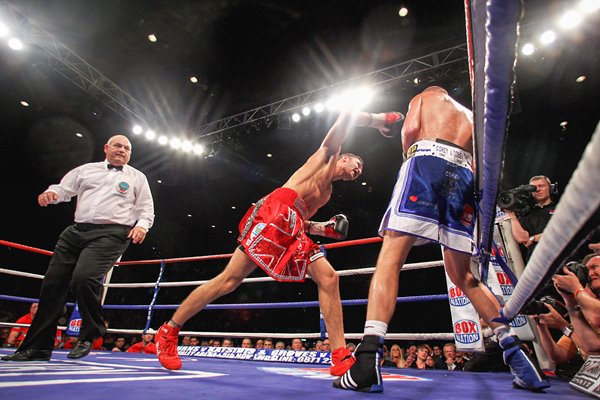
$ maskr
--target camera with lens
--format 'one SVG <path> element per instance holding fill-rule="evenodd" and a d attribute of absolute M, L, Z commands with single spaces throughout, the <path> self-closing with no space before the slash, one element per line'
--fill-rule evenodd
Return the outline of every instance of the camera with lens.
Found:
<path fill-rule="evenodd" d="M 500 192 L 497 201 L 498 208 L 509 210 L 520 216 L 529 214 L 534 204 L 534 200 L 531 194 L 537 190 L 536 185 L 520 185 L 522 186 Z"/>
<path fill-rule="evenodd" d="M 568 313 L 563 303 L 551 295 L 543 295 L 542 297 L 533 299 L 522 309 L 522 314 L 528 315 L 545 314 L 550 312 L 544 304 L 549 304 L 555 308 L 559 314 L 566 318 Z M 589 276 L 587 267 L 582 263 L 575 261 L 571 261 L 564 265 L 568 270 L 575 274 L 582 286 L 585 287 L 589 281 Z M 552 281 L 549 281 L 539 293 L 547 293 L 549 289 L 554 290 Z M 565 274 L 561 265 L 557 273 L 559 275 L 565 275 Z"/>
<path fill-rule="evenodd" d="M 551 311 L 544 305 L 546 304 L 551 305 L 561 316 L 565 317 L 569 314 L 564 304 L 551 296 L 543 296 L 538 300 L 534 299 L 523 309 L 522 314 L 529 315 L 546 314 Z"/>

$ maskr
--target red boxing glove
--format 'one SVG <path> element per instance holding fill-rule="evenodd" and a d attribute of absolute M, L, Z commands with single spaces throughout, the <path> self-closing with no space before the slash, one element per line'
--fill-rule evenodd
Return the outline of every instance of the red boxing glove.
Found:
<path fill-rule="evenodd" d="M 316 235 L 330 238 L 338 240 L 342 240 L 346 238 L 348 231 L 349 224 L 348 220 L 346 216 L 342 214 L 338 214 L 333 217 L 328 221 L 324 222 L 317 222 L 309 221 L 308 233 L 312 235 Z"/>

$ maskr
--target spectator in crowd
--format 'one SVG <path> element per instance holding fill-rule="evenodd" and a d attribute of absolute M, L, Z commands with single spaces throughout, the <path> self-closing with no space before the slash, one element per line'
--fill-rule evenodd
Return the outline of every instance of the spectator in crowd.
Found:
<path fill-rule="evenodd" d="M 10 347 L 12 346 L 8 346 L 8 342 L 7 341 L 10 334 L 11 328 L 9 327 L 0 327 L 0 347 Z"/>
<path fill-rule="evenodd" d="M 416 359 L 416 355 L 414 354 L 408 353 L 408 354 L 405 360 L 405 368 L 411 368 Z"/>
<path fill-rule="evenodd" d="M 298 338 L 294 338 L 292 341 L 292 345 L 291 346 L 292 350 L 302 350 L 303 346 L 302 340 Z M 325 351 L 324 349 L 323 351 Z"/>
<path fill-rule="evenodd" d="M 139 353 L 150 354 L 156 354 L 157 352 L 156 346 L 153 341 L 155 335 L 146 333 L 141 336 L 142 340 L 134 344 L 128 348 L 127 352 Z"/>
<path fill-rule="evenodd" d="M 253 347 L 252 340 L 249 338 L 243 338 L 241 345 L 242 348 L 251 348 Z"/>
<path fill-rule="evenodd" d="M 18 348 L 24 339 L 28 331 L 28 327 L 13 327 L 10 331 L 7 341 L 8 347 L 16 347 Z M 37 312 L 38 308 L 38 303 L 36 302 L 30 305 L 29 312 L 17 319 L 16 324 L 25 324 L 30 325 Z"/>
<path fill-rule="evenodd" d="M 219 339 L 214 339 L 212 343 L 212 347 L 221 347 L 221 343 Z"/>
<path fill-rule="evenodd" d="M 435 369 L 435 361 L 432 355 L 428 355 L 426 361 L 426 369 Z"/>
<path fill-rule="evenodd" d="M 346 345 L 346 347 L 349 351 L 354 352 L 356 348 L 356 344 L 352 342 L 348 342 Z"/>
<path fill-rule="evenodd" d="M 405 357 L 406 359 L 408 356 L 412 356 L 416 357 L 417 347 L 415 344 L 411 344 L 406 350 Z"/>
<path fill-rule="evenodd" d="M 118 336 L 114 343 L 114 347 L 112 349 L 113 352 L 124 352 L 127 350 L 125 345 L 126 341 L 125 337 L 121 336 Z"/>
<path fill-rule="evenodd" d="M 272 349 L 274 348 L 273 343 L 273 339 L 269 338 L 265 338 L 263 344 L 265 349 Z"/>
<path fill-rule="evenodd" d="M 264 340 L 262 339 L 257 339 L 256 344 L 255 342 L 255 347 L 256 349 L 260 349 L 264 348 Z"/>
<path fill-rule="evenodd" d="M 234 344 L 232 339 L 230 338 L 224 338 L 222 342 L 222 347 L 234 347 Z"/>
<path fill-rule="evenodd" d="M 284 350 L 286 347 L 284 342 L 282 341 L 278 341 L 275 345 L 275 349 L 280 350 Z"/>
<path fill-rule="evenodd" d="M 421 344 L 417 346 L 417 349 L 416 358 L 414 363 L 412 363 L 411 368 L 422 369 L 435 369 L 433 368 L 428 366 L 426 360 L 427 362 L 427 358 L 429 355 L 429 349 L 427 345 L 425 344 Z"/>
<path fill-rule="evenodd" d="M 441 360 L 443 361 L 443 356 L 441 347 L 438 345 L 433 345 L 432 349 L 432 353 L 431 356 L 433 357 L 434 361 Z"/>
<path fill-rule="evenodd" d="M 403 352 L 399 345 L 393 344 L 390 349 L 390 359 L 383 362 L 382 367 L 388 367 L 406 368 L 406 362 L 403 356 Z"/>
<path fill-rule="evenodd" d="M 453 370 L 461 370 L 464 363 L 457 362 L 456 357 L 456 348 L 454 343 L 446 343 L 443 347 L 443 356 L 444 356 L 442 361 L 436 363 L 436 369 Z"/>
<path fill-rule="evenodd" d="M 183 336 L 181 342 L 181 346 L 190 346 L 191 337 L 189 336 Z"/>
<path fill-rule="evenodd" d="M 201 345 L 203 346 L 207 346 L 209 345 L 208 341 L 204 340 L 203 339 L 203 343 L 201 344 L 198 338 L 193 336 L 190 339 L 190 346 L 197 346 Z"/>
<path fill-rule="evenodd" d="M 315 350 L 318 351 L 322 351 L 322 349 L 323 341 L 321 340 L 317 340 L 315 344 Z"/>
<path fill-rule="evenodd" d="M 328 338 L 324 338 L 322 342 L 322 351 L 331 352 L 331 346 L 330 341 Z"/>

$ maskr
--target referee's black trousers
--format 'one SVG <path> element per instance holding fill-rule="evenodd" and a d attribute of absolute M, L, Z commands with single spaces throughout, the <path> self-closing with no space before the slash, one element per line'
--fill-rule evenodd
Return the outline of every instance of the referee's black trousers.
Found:
<path fill-rule="evenodd" d="M 42 285 L 37 313 L 19 350 L 33 349 L 40 350 L 53 350 L 57 321 L 62 312 L 71 287 L 77 301 L 82 320 L 79 340 L 92 341 L 106 333 L 100 302 L 100 298 L 103 278 L 129 245 L 130 241 L 127 237 L 132 227 L 121 225 L 105 225 L 77 223 L 66 228 L 60 235 Z"/>

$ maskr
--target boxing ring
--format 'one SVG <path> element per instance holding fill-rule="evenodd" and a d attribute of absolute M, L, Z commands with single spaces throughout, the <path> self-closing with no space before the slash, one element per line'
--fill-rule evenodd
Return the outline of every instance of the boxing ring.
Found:
<path fill-rule="evenodd" d="M 85 393 L 85 399 L 104 399 L 110 396 L 138 398 L 146 396 L 188 399 L 191 394 L 213 399 L 246 398 L 345 398 L 362 394 L 332 389 L 331 384 L 334 377 L 329 375 L 330 352 L 232 348 L 197 346 L 180 346 L 179 350 L 183 363 L 183 369 L 172 372 L 161 367 L 155 355 L 101 351 L 94 351 L 80 360 L 68 360 L 66 350 L 54 350 L 50 362 L 30 362 L 24 363 L 0 362 L 0 398 L 48 399 L 63 398 L 70 393 Z M 459 399 L 472 398 L 504 399 L 515 394 L 509 373 L 478 373 L 430 370 L 383 368 L 385 391 L 377 398 L 413 399 L 415 391 L 431 398 Z M 281 339 L 290 338 L 322 338 L 325 332 L 288 333 L 284 332 L 208 332 L 184 331 L 179 334 L 207 337 L 253 337 Z M 167 265 L 192 261 L 197 263 L 218 259 L 227 260 L 229 255 L 217 255 L 160 260 L 123 261 L 115 268 L 137 268 L 157 264 Z M 234 308 L 297 308 L 318 307 L 318 301 L 304 302 L 213 304 L 206 308 L 224 310 Z M 158 293 L 159 287 L 197 286 L 204 281 L 172 282 L 105 283 L 105 290 L 128 290 L 138 287 L 154 288 L 154 294 Z M 149 305 L 104 304 L 104 309 L 115 309 L 125 313 L 144 307 L 148 312 L 150 326 L 156 328 L 164 321 L 153 319 L 153 310 L 172 309 L 177 305 L 155 304 L 153 295 Z M 571 389 L 566 381 L 553 380 L 553 386 L 545 393 L 546 398 L 576 399 L 586 397 Z M 388 334 L 387 340 L 453 340 L 453 333 Z M 380 242 L 379 237 L 324 245 L 329 253 L 343 247 L 356 246 Z M 398 302 L 447 301 L 448 294 L 398 297 Z M 406 264 L 407 272 L 433 268 L 443 270 L 441 261 Z M 1 240 L 0 244 L 25 252 L 51 255 L 49 251 Z M 372 274 L 373 268 L 338 270 L 339 278 Z M 0 274 L 7 274 L 27 279 L 41 280 L 43 276 L 2 268 Z M 108 331 L 117 334 L 141 334 L 145 329 L 115 328 Z M 8 301 L 33 302 L 35 298 L 0 295 L 0 300 Z M 246 278 L 240 290 L 244 290 L 244 285 L 272 282 L 270 278 Z M 344 299 L 343 304 L 347 307 L 366 303 L 366 299 Z M 519 399 L 538 398 L 539 394 L 519 390 Z M 349 333 L 345 336 L 349 339 L 362 337 L 362 333 Z M 0 355 L 10 354 L 15 350 L 2 348 Z M 3 322 L 0 326 L 17 326 Z M 320 327 L 316 320 L 313 326 Z"/>
<path fill-rule="evenodd" d="M 109 396 L 138 398 L 144 396 L 156 398 L 181 399 L 192 397 L 221 398 L 347 398 L 367 395 L 333 389 L 328 371 L 329 352 L 301 352 L 278 350 L 208 348 L 200 346 L 188 348 L 180 346 L 178 350 L 183 360 L 183 370 L 171 371 L 163 369 L 155 356 L 128 353 L 94 352 L 79 360 L 67 360 L 65 351 L 55 350 L 50 361 L 21 363 L 0 362 L 0 398 L 62 399 L 70 394 L 85 393 L 85 399 L 104 399 Z M 520 1 L 470 1 L 465 3 L 475 121 L 475 158 L 478 166 L 479 220 L 478 258 L 484 276 L 492 251 L 492 227 L 502 162 L 502 151 L 507 123 L 513 76 L 514 57 Z M 600 159 L 600 126 L 594 136 L 558 207 L 513 294 L 503 308 L 503 316 L 511 321 L 528 300 L 580 243 L 586 232 L 599 223 L 600 195 Z M 477 373 L 431 370 L 383 368 L 385 389 L 377 398 L 412 399 L 417 397 L 453 399 L 477 398 L 502 399 L 512 396 L 520 399 L 539 398 L 540 394 L 512 389 L 510 373 Z M 176 259 L 131 261 L 120 262 L 118 268 L 136 265 L 162 265 L 155 282 L 121 283 L 105 282 L 105 290 L 155 288 L 149 305 L 104 304 L 105 309 L 126 311 L 147 310 L 146 326 L 111 328 L 109 333 L 137 335 L 162 325 L 163 319 L 153 319 L 155 311 L 176 309 L 177 304 L 155 304 L 159 289 L 202 285 L 206 280 L 162 282 L 164 266 L 175 263 L 227 260 L 230 254 Z M 318 331 L 298 332 L 215 332 L 183 331 L 179 334 L 206 337 L 325 338 L 325 328 L 320 324 Z M 318 307 L 318 301 L 264 303 L 210 304 L 205 309 L 214 310 L 264 308 L 303 308 Z M 589 398 L 574 390 L 566 381 L 551 379 L 552 385 L 542 396 L 551 399 Z M 385 340 L 453 340 L 455 332 L 427 333 L 388 333 Z M 445 294 L 397 297 L 398 302 L 436 301 L 449 300 Z M 326 250 L 377 243 L 379 237 L 325 245 Z M 1 240 L 0 245 L 49 256 L 49 251 Z M 442 261 L 406 264 L 403 271 L 442 267 Z M 338 270 L 340 278 L 372 274 L 373 268 Z M 43 279 L 41 275 L 0 268 L 0 273 L 31 279 Z M 34 298 L 0 294 L 0 301 L 34 302 Z M 241 286 L 271 281 L 271 277 L 246 278 Z M 343 299 L 343 306 L 366 305 L 367 299 Z M 346 339 L 360 339 L 363 333 L 346 333 Z M 2 355 L 10 353 L 13 349 L 0 349 Z M 0 326 L 16 326 L 1 322 Z"/>

